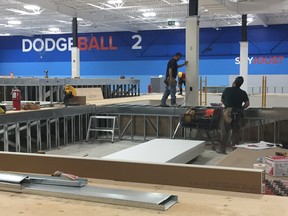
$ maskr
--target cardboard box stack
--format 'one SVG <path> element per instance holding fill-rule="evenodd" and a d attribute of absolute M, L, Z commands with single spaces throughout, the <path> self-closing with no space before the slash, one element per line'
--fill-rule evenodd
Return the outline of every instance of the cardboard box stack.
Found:
<path fill-rule="evenodd" d="M 288 157 L 284 156 L 267 156 L 265 157 L 266 173 L 272 176 L 288 176 Z"/>

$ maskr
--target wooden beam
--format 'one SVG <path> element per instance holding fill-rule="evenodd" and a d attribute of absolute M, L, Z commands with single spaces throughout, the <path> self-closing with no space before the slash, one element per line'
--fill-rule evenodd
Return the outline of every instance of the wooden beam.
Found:
<path fill-rule="evenodd" d="M 264 174 L 261 170 L 220 167 L 214 167 L 190 165 L 166 164 L 155 164 L 137 163 L 121 161 L 102 160 L 98 159 L 73 157 L 55 156 L 34 154 L 12 153 L 0 152 L 0 170 L 4 171 L 43 174 L 51 174 L 57 170 L 87 178 L 91 178 L 130 182 L 167 185 L 206 189 L 210 189 L 230 191 L 262 194 L 262 183 L 264 179 Z"/>

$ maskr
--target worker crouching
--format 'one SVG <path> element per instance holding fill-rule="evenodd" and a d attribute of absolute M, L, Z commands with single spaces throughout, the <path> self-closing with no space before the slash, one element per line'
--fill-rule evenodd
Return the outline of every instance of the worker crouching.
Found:
<path fill-rule="evenodd" d="M 64 91 L 64 103 L 67 108 L 67 104 L 68 105 L 70 99 L 75 96 L 77 95 L 76 89 L 72 86 L 70 85 L 66 85 Z"/>

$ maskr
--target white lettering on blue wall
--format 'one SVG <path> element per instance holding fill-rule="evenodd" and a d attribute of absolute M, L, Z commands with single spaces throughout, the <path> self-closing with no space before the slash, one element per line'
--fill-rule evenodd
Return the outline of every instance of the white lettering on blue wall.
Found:
<path fill-rule="evenodd" d="M 37 38 L 33 40 L 27 39 L 23 39 L 22 42 L 22 52 L 29 52 L 32 50 L 36 51 L 37 52 L 45 51 L 48 52 L 54 51 L 56 49 L 62 52 L 67 50 L 71 51 L 72 43 L 73 43 L 73 39 L 74 38 L 70 37 L 67 39 L 62 37 L 56 40 L 52 38 L 44 38 L 46 39 Z"/>
<path fill-rule="evenodd" d="M 252 64 L 282 64 L 285 57 L 283 56 L 259 56 L 255 57 L 248 57 L 248 59 L 247 59 L 249 64 L 251 65 Z M 235 64 L 238 65 L 240 64 L 240 57 L 236 57 L 235 60 Z"/>

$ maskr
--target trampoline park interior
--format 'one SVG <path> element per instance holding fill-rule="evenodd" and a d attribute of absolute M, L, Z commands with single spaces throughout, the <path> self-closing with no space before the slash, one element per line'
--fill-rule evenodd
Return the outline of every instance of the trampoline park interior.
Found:
<path fill-rule="evenodd" d="M 288 0 L 282 0 L 80 0 L 42 0 L 5 0 L 0 2 L 0 190 L 1 215 L 72 215 L 159 215 L 236 215 L 265 216 L 278 214 L 287 215 L 288 177 L 288 95 L 288 59 Z M 223 107 L 220 94 L 240 75 L 244 77 L 243 89 L 249 94 L 250 106 L 244 112 L 244 125 L 241 129 L 241 146 L 227 146 L 227 154 L 219 154 L 214 150 L 219 147 L 222 139 Z M 183 55 L 178 64 L 188 61 L 186 66 L 177 70 L 187 73 L 183 95 L 177 95 L 177 106 L 160 107 L 162 95 L 165 89 L 165 78 L 167 62 L 177 51 Z"/>

